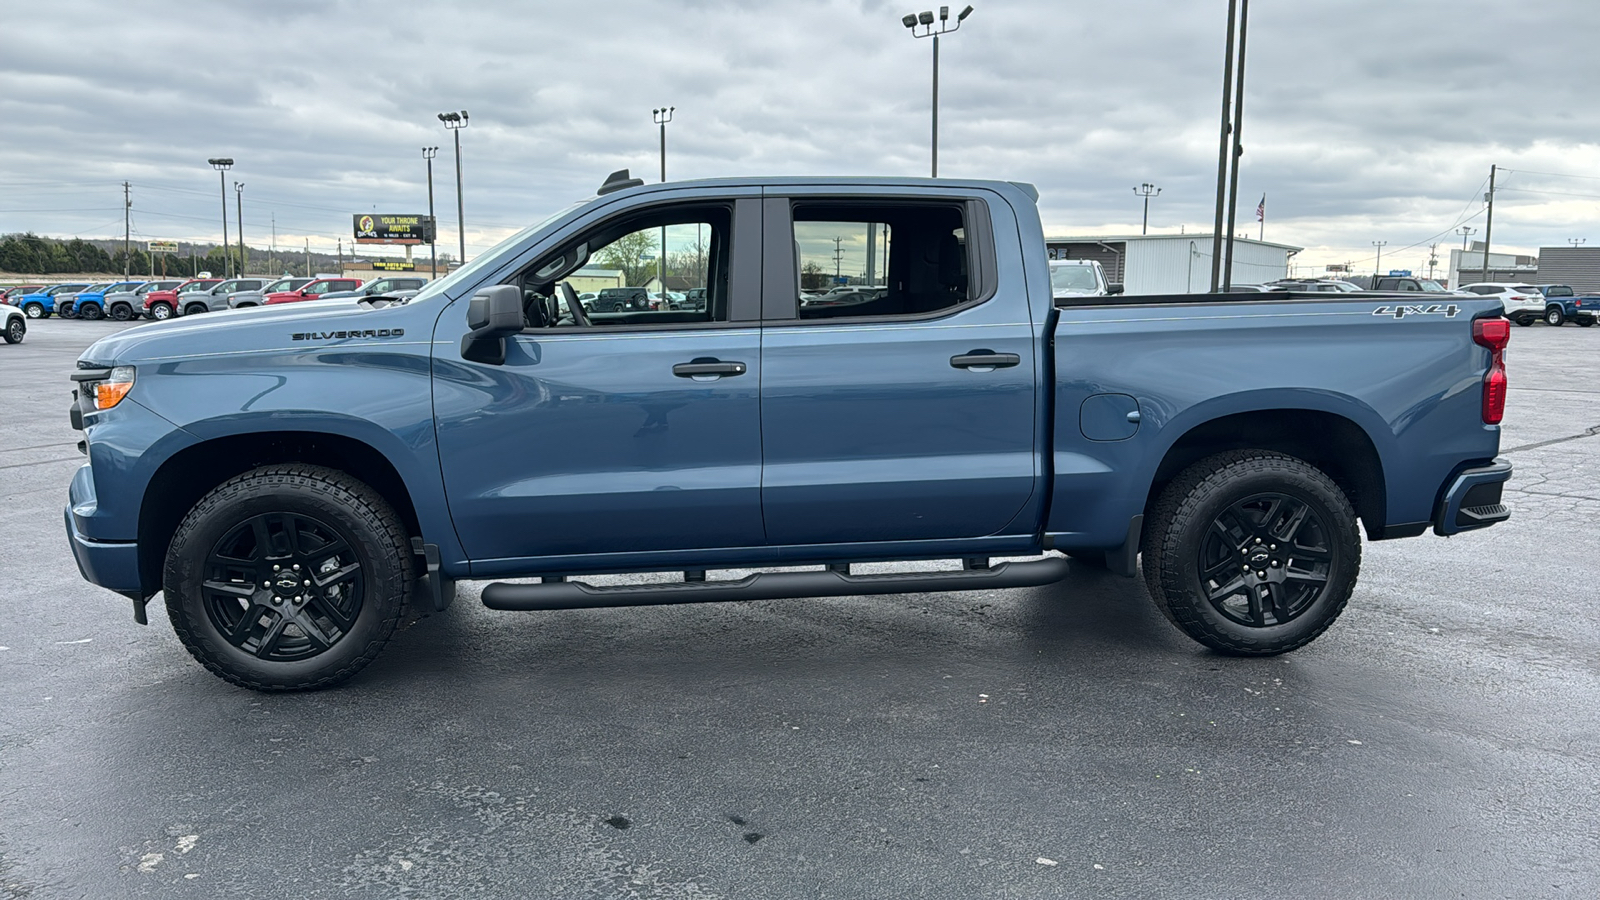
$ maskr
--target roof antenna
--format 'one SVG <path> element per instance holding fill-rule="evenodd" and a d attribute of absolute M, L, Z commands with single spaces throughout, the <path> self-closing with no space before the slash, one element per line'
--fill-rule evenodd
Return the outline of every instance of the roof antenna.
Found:
<path fill-rule="evenodd" d="M 603 195 L 617 191 L 644 185 L 643 179 L 630 177 L 629 170 L 625 168 L 614 172 L 609 175 L 597 191 L 597 195 Z"/>

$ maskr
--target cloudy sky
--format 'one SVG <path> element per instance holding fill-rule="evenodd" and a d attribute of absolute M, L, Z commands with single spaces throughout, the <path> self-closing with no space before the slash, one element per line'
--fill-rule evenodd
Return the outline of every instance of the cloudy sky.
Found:
<path fill-rule="evenodd" d="M 924 7 L 878 0 L 645 0 L 395 3 L 275 0 L 247 4 L 66 0 L 7 2 L 0 54 L 0 230 L 98 238 L 122 234 L 121 181 L 131 181 L 136 238 L 215 239 L 221 234 L 218 178 L 205 159 L 233 156 L 231 181 L 243 181 L 246 241 L 264 247 L 275 221 L 279 246 L 328 248 L 350 235 L 350 213 L 426 211 L 423 146 L 441 146 L 434 168 L 442 246 L 455 240 L 452 146 L 435 113 L 466 108 L 471 124 L 462 134 L 468 255 L 594 189 L 613 168 L 657 177 L 656 106 L 677 106 L 667 137 L 671 179 L 758 174 L 927 175 L 930 41 L 912 39 L 898 19 Z M 1504 166 L 1496 202 L 1495 249 L 1528 251 L 1582 237 L 1600 246 L 1600 132 L 1590 44 L 1600 32 L 1600 1 L 1580 0 L 1256 0 L 1251 13 L 1239 220 L 1255 232 L 1254 205 L 1267 194 L 1266 239 L 1307 247 L 1297 263 L 1372 265 L 1373 241 L 1386 241 L 1384 267 L 1426 268 L 1427 245 L 1460 246 L 1459 225 L 1480 228 L 1489 165 Z M 942 45 L 941 175 L 1034 182 L 1050 233 L 1137 233 L 1141 207 L 1131 188 L 1148 181 L 1163 189 L 1151 206 L 1152 231 L 1211 230 L 1226 0 L 975 0 L 976 13 Z"/>

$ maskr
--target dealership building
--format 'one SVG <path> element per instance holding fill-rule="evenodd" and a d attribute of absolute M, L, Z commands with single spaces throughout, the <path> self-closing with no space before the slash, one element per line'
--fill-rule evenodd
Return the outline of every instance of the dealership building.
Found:
<path fill-rule="evenodd" d="M 1157 294 L 1203 292 L 1209 290 L 1212 266 L 1212 234 L 1154 234 L 1148 235 L 1068 236 L 1045 237 L 1050 258 L 1095 260 L 1100 263 L 1109 281 L 1122 284 L 1128 294 Z M 1290 259 L 1304 248 L 1246 238 L 1235 238 L 1232 282 L 1238 284 L 1260 284 L 1288 277 Z"/>

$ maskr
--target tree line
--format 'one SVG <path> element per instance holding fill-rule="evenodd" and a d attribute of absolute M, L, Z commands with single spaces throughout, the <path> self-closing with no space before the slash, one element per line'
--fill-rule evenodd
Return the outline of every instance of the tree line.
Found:
<path fill-rule="evenodd" d="M 83 274 L 93 273 L 120 276 L 124 270 L 124 255 L 121 241 L 65 240 L 38 236 L 31 233 L 16 233 L 0 236 L 0 271 L 24 275 Z M 228 270 L 227 259 L 238 262 L 238 250 L 214 245 L 187 245 L 178 253 L 150 253 L 135 244 L 127 258 L 129 276 L 192 278 L 202 271 L 220 275 Z M 336 255 L 313 251 L 309 253 L 284 249 L 273 256 L 257 248 L 247 247 L 246 271 L 275 275 L 288 271 L 298 274 L 307 269 L 316 272 L 334 272 L 340 262 Z M 440 254 L 441 271 L 445 269 L 452 255 Z"/>

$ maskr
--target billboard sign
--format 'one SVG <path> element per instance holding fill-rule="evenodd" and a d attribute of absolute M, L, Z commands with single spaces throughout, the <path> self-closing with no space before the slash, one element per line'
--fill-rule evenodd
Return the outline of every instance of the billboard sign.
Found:
<path fill-rule="evenodd" d="M 179 243 L 174 241 L 152 240 L 147 242 L 147 251 L 151 253 L 177 253 L 179 250 Z"/>
<path fill-rule="evenodd" d="M 415 262 L 406 260 L 374 259 L 369 263 L 374 271 L 388 271 L 411 272 L 416 270 Z"/>
<path fill-rule="evenodd" d="M 371 214 L 353 214 L 355 242 L 362 244 L 417 244 L 432 243 L 436 236 L 436 223 L 433 218 L 425 215 Z"/>

